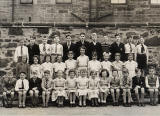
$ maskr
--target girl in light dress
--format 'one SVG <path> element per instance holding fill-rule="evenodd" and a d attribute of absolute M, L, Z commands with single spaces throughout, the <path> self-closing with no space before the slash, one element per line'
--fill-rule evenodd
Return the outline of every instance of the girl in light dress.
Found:
<path fill-rule="evenodd" d="M 62 70 L 58 70 L 57 75 L 56 76 L 58 77 L 53 80 L 53 83 L 54 87 L 53 85 L 52 97 L 52 101 L 56 101 L 58 106 L 59 107 L 63 107 L 63 104 L 66 97 L 67 99 L 67 95 L 65 90 L 66 88 L 66 80 L 64 78 L 64 74 Z"/>
<path fill-rule="evenodd" d="M 71 69 L 70 71 L 69 69 L 69 75 L 67 79 L 66 78 L 66 83 L 67 91 L 69 98 L 71 108 L 72 107 L 76 105 L 75 103 L 76 99 L 77 91 L 77 85 L 76 78 L 77 80 L 76 75 L 76 74 L 75 70 Z"/>
<path fill-rule="evenodd" d="M 30 67 L 30 77 L 34 76 L 32 75 L 34 71 L 35 73 L 36 71 L 38 78 L 42 78 L 42 68 L 40 64 L 39 63 L 39 56 L 35 55 L 33 58 L 33 63 Z"/>
<path fill-rule="evenodd" d="M 88 80 L 87 75 L 87 71 L 85 68 L 80 70 L 81 75 L 82 76 L 78 77 L 77 82 L 77 86 L 78 90 L 77 90 L 79 98 L 79 105 L 80 107 L 84 106 L 85 108 L 86 104 L 86 99 L 88 91 Z"/>
<path fill-rule="evenodd" d="M 89 81 L 89 86 L 88 95 L 90 101 L 91 99 L 91 106 L 98 106 L 99 91 L 99 78 L 97 78 L 97 74 L 96 71 L 91 71 L 90 74 L 91 75 Z"/>
<path fill-rule="evenodd" d="M 106 101 L 107 97 L 110 92 L 109 89 L 110 91 L 110 83 L 111 79 L 110 79 L 108 70 L 104 69 L 103 68 L 100 74 L 100 83 L 99 81 L 100 88 L 99 86 L 100 90 L 100 101 L 102 105 L 106 105 Z"/>

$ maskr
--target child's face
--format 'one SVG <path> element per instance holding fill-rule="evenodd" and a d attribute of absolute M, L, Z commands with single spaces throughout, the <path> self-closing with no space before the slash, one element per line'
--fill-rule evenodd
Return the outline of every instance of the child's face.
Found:
<path fill-rule="evenodd" d="M 95 79 L 96 75 L 97 76 L 96 72 L 93 72 L 91 75 L 92 79 Z"/>
<path fill-rule="evenodd" d="M 117 77 L 118 76 L 118 72 L 117 71 L 113 71 L 112 73 L 113 77 Z"/>
<path fill-rule="evenodd" d="M 68 41 L 66 42 L 70 42 L 71 40 L 71 36 L 67 36 L 66 40 Z"/>
<path fill-rule="evenodd" d="M 92 60 L 96 60 L 97 58 L 97 56 L 93 55 L 92 58 Z"/>
<path fill-rule="evenodd" d="M 13 77 L 13 72 L 8 72 L 7 75 L 10 79 L 11 78 Z"/>
<path fill-rule="evenodd" d="M 81 76 L 84 77 L 88 74 L 87 73 L 86 71 L 81 71 Z"/>
<path fill-rule="evenodd" d="M 20 46 L 23 46 L 24 44 L 24 40 L 21 40 L 20 42 Z"/>
<path fill-rule="evenodd" d="M 25 63 L 27 59 L 26 56 L 22 56 L 22 62 Z"/>
<path fill-rule="evenodd" d="M 116 61 L 119 61 L 120 60 L 120 56 L 118 55 L 116 55 L 115 58 Z"/>
<path fill-rule="evenodd" d="M 85 53 L 85 49 L 82 49 L 81 47 L 80 51 L 81 55 L 84 55 Z"/>
<path fill-rule="evenodd" d="M 42 44 L 46 44 L 47 42 L 47 38 L 43 38 L 42 42 L 44 43 Z"/>
<path fill-rule="evenodd" d="M 96 33 L 92 33 L 91 36 L 92 40 L 95 41 L 97 40 L 97 34 Z"/>
<path fill-rule="evenodd" d="M 60 41 L 59 36 L 56 36 L 54 39 L 55 44 L 56 43 L 59 43 L 59 39 Z"/>
<path fill-rule="evenodd" d="M 81 41 L 83 41 L 85 38 L 85 36 L 86 35 L 82 34 L 80 36 Z"/>
<path fill-rule="evenodd" d="M 155 70 L 153 69 L 149 69 L 149 73 L 150 75 L 154 75 L 155 74 Z"/>
<path fill-rule="evenodd" d="M 22 80 L 26 78 L 26 74 L 22 73 L 20 75 L 20 79 L 22 79 Z"/>
<path fill-rule="evenodd" d="M 38 60 L 37 57 L 34 57 L 34 63 L 37 64 L 38 64 Z"/>
<path fill-rule="evenodd" d="M 144 44 L 144 39 L 141 37 L 139 40 L 140 44 Z"/>
<path fill-rule="evenodd" d="M 129 55 L 128 58 L 129 61 L 132 61 L 133 60 L 133 56 L 131 55 Z"/>
<path fill-rule="evenodd" d="M 47 56 L 46 58 L 46 62 L 50 62 L 51 61 L 50 56 Z"/>
<path fill-rule="evenodd" d="M 109 57 L 109 54 L 106 54 L 103 56 L 105 61 L 108 61 Z"/>
<path fill-rule="evenodd" d="M 58 56 L 57 59 L 58 62 L 61 62 L 62 60 L 62 56 Z"/>
<path fill-rule="evenodd" d="M 46 73 L 44 73 L 44 77 L 47 79 L 51 78 L 50 77 L 50 74 Z"/>
<path fill-rule="evenodd" d="M 120 42 L 121 39 L 119 35 L 117 36 L 116 37 L 116 42 Z"/>
<path fill-rule="evenodd" d="M 71 53 L 69 53 L 68 56 L 69 59 L 73 59 L 73 54 Z"/>
<path fill-rule="evenodd" d="M 63 76 L 63 71 L 58 71 L 57 73 L 57 77 L 60 78 L 64 77 Z"/>
<path fill-rule="evenodd" d="M 107 77 L 107 72 L 105 71 L 102 72 L 102 77 Z"/>
<path fill-rule="evenodd" d="M 141 75 L 141 71 L 139 69 L 137 73 L 136 72 L 137 77 L 140 77 Z"/>
<path fill-rule="evenodd" d="M 73 79 L 75 76 L 75 72 L 70 72 L 69 76 L 71 76 L 69 77 Z"/>

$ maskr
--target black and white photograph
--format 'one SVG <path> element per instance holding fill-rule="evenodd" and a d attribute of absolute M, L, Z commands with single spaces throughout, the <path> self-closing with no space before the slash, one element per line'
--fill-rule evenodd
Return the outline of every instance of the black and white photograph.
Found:
<path fill-rule="evenodd" d="M 160 0 L 0 0 L 0 115 L 3 116 L 158 116 L 160 113 Z"/>

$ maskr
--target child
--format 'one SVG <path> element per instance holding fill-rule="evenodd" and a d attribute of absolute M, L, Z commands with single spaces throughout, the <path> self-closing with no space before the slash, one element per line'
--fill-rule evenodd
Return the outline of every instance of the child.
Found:
<path fill-rule="evenodd" d="M 22 56 L 22 61 L 18 63 L 17 62 L 16 69 L 16 77 L 17 75 L 17 78 L 20 73 L 21 72 L 25 72 L 26 74 L 27 79 L 31 78 L 30 77 L 30 66 L 27 62 L 27 57 L 26 56 Z"/>
<path fill-rule="evenodd" d="M 141 76 L 141 69 L 136 69 L 135 72 L 136 72 L 136 76 L 132 78 L 132 87 L 134 91 L 138 102 L 137 101 L 138 104 L 136 105 L 140 106 L 144 106 L 144 100 L 145 88 L 144 90 L 145 86 L 145 78 Z"/>
<path fill-rule="evenodd" d="M 40 64 L 39 63 L 39 58 L 36 54 L 33 58 L 33 62 L 34 62 L 30 67 L 30 76 L 32 77 L 33 72 L 36 72 L 38 77 L 38 78 L 42 78 L 42 68 Z"/>
<path fill-rule="evenodd" d="M 122 104 L 126 107 L 131 107 L 131 92 L 132 84 L 132 80 L 129 76 L 129 72 L 128 69 L 124 68 L 123 71 L 123 77 L 121 78 L 121 82 L 120 86 L 121 84 L 121 88 L 123 91 L 123 103 L 125 104 Z M 126 101 L 127 98 L 126 98 L 128 95 L 128 105 Z"/>
<path fill-rule="evenodd" d="M 48 43 L 47 45 L 47 41 L 48 41 L 46 37 L 43 37 L 42 42 L 42 44 L 39 44 L 40 54 L 40 63 L 42 64 L 46 55 L 49 54 L 51 54 L 51 47 Z"/>
<path fill-rule="evenodd" d="M 63 107 L 64 99 L 65 97 L 66 99 L 66 94 L 65 87 L 66 89 L 65 85 L 66 81 L 63 77 L 64 75 L 62 70 L 58 70 L 57 74 L 57 78 L 53 80 L 54 86 L 54 88 L 52 89 L 54 89 L 52 93 L 52 101 L 56 101 L 58 103 L 58 107 Z"/>
<path fill-rule="evenodd" d="M 155 74 L 155 68 L 154 67 L 150 67 L 149 70 L 149 75 L 146 76 L 145 83 L 148 90 L 150 94 L 150 104 L 153 105 L 157 105 L 158 97 L 158 93 L 159 83 L 159 79 Z"/>
<path fill-rule="evenodd" d="M 100 74 L 100 78 L 101 76 L 99 84 L 100 85 L 99 90 L 100 88 L 100 101 L 102 105 L 106 105 L 106 100 L 109 93 L 110 85 L 110 83 L 111 79 L 110 79 L 108 70 L 104 69 L 103 68 Z"/>
<path fill-rule="evenodd" d="M 74 69 L 75 70 L 77 66 L 77 64 L 76 60 L 73 59 L 73 55 L 74 57 L 73 52 L 74 51 L 69 51 L 68 54 L 68 60 L 65 61 L 67 71 L 66 69 L 67 76 L 70 69 Z"/>
<path fill-rule="evenodd" d="M 57 74 L 58 70 L 62 70 L 64 73 L 66 70 L 66 66 L 64 62 L 62 62 L 62 57 L 63 56 L 59 55 L 57 57 L 57 63 L 56 61 L 53 65 L 53 71 L 54 75 L 53 73 L 54 77 L 56 72 Z"/>
<path fill-rule="evenodd" d="M 51 46 L 51 52 L 52 56 L 51 54 L 52 59 L 52 63 L 54 63 L 56 59 L 57 56 L 59 55 L 63 56 L 63 46 L 59 43 L 60 39 L 60 37 L 57 33 L 54 37 L 54 42 Z"/>
<path fill-rule="evenodd" d="M 134 54 L 130 53 L 128 55 L 128 62 L 127 60 L 124 64 L 124 67 L 128 69 L 129 73 L 129 77 L 132 78 L 135 76 L 136 76 L 135 71 L 136 70 L 138 65 L 137 62 L 133 61 L 133 55 Z"/>
<path fill-rule="evenodd" d="M 42 82 L 41 85 L 42 89 L 42 93 L 43 107 L 48 107 L 48 104 L 51 92 L 52 88 L 52 78 L 50 76 L 50 72 L 51 71 L 47 70 L 45 71 L 44 72 L 44 78 L 42 78 Z"/>
<path fill-rule="evenodd" d="M 26 73 L 24 72 L 20 72 L 19 78 L 20 77 L 21 78 L 16 81 L 15 91 L 19 92 L 18 93 L 19 107 L 20 108 L 25 108 L 26 95 L 29 88 L 29 83 L 27 79 L 25 79 L 26 77 Z"/>
<path fill-rule="evenodd" d="M 76 78 L 76 74 L 75 70 L 71 69 L 70 71 L 69 69 L 69 78 L 67 78 L 66 83 L 67 88 L 69 96 L 70 103 L 71 107 L 77 105 L 75 103 L 76 97 L 77 87 Z"/>
<path fill-rule="evenodd" d="M 102 69 L 104 69 L 108 70 L 110 75 L 112 75 L 112 71 L 111 73 L 112 67 L 112 63 L 109 61 L 108 60 L 110 56 L 109 57 L 109 53 L 104 52 L 103 55 L 103 59 L 105 60 L 101 62 Z"/>
<path fill-rule="evenodd" d="M 98 76 L 101 69 L 101 64 L 97 59 L 97 53 L 96 52 L 92 52 L 92 60 L 88 62 L 88 69 L 89 75 L 91 70 L 97 71 L 96 72 Z"/>
<path fill-rule="evenodd" d="M 122 76 L 122 70 L 124 66 L 123 67 L 123 63 L 124 62 L 120 61 L 120 53 L 116 53 L 115 56 L 115 60 L 112 64 L 113 67 L 111 68 L 118 70 L 118 74 L 121 79 Z"/>
<path fill-rule="evenodd" d="M 88 85 L 87 71 L 85 68 L 80 70 L 81 75 L 82 76 L 78 77 L 77 81 L 77 85 L 79 98 L 79 105 L 80 107 L 84 106 L 85 108 L 86 104 L 87 91 Z"/>
<path fill-rule="evenodd" d="M 118 76 L 118 71 L 117 70 L 113 70 L 112 73 L 111 86 L 111 93 L 113 101 L 113 106 L 119 106 L 118 99 L 119 101 L 120 89 L 120 78 Z"/>
<path fill-rule="evenodd" d="M 85 67 L 87 70 L 89 59 L 89 57 L 85 55 L 85 50 L 87 49 L 83 46 L 81 47 L 80 48 L 80 55 L 77 59 L 77 66 L 79 70 L 82 68 L 84 69 Z"/>
<path fill-rule="evenodd" d="M 90 72 L 91 74 L 90 73 L 91 77 L 89 80 L 89 89 L 88 96 L 91 101 L 91 106 L 98 106 L 98 102 L 99 92 L 99 79 L 95 78 L 97 77 L 97 75 L 96 71 L 92 71 Z"/>
<path fill-rule="evenodd" d="M 13 72 L 11 71 L 10 70 L 7 74 L 7 75 L 4 76 L 3 85 L 3 93 L 4 103 L 6 104 L 4 104 L 6 108 L 8 108 L 12 107 L 12 103 L 14 98 L 15 92 L 14 93 L 15 89 L 16 80 L 13 76 Z"/>
<path fill-rule="evenodd" d="M 29 92 L 32 103 L 31 107 L 35 107 L 38 106 L 39 101 L 38 98 L 39 100 L 38 96 L 39 98 L 39 93 L 41 93 L 41 80 L 39 77 L 38 79 L 37 72 L 33 72 L 32 78 L 30 78 L 29 83 Z"/>
<path fill-rule="evenodd" d="M 50 55 L 46 55 L 45 58 L 45 60 L 43 64 L 41 64 L 42 71 L 42 75 L 43 74 L 45 70 L 49 70 L 52 78 L 53 76 L 53 64 L 51 62 L 51 56 Z"/>

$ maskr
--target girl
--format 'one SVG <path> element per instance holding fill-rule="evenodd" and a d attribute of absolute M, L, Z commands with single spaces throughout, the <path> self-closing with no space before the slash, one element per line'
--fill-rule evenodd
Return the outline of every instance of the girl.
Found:
<path fill-rule="evenodd" d="M 38 78 L 42 78 L 42 68 L 40 64 L 39 63 L 39 56 L 35 55 L 33 58 L 33 62 L 34 62 L 30 67 L 30 76 L 32 77 L 33 72 L 36 72 L 38 77 Z"/>
<path fill-rule="evenodd" d="M 15 90 L 16 91 L 18 92 L 19 108 L 25 108 L 26 96 L 27 92 L 29 88 L 29 83 L 27 79 L 25 79 L 26 77 L 26 73 L 24 72 L 20 72 L 20 73 L 19 77 L 21 78 L 16 81 Z"/>
<path fill-rule="evenodd" d="M 98 87 L 99 89 L 99 79 L 95 78 L 97 77 L 96 71 L 91 71 L 91 75 L 90 73 L 91 77 L 89 80 L 89 90 L 88 94 L 89 98 L 91 101 L 91 106 L 98 106 L 98 101 L 99 91 Z"/>
<path fill-rule="evenodd" d="M 87 72 L 86 68 L 80 70 L 81 75 L 77 80 L 77 84 L 79 99 L 79 105 L 80 107 L 85 106 L 86 106 L 86 101 L 87 93 L 88 83 Z"/>
<path fill-rule="evenodd" d="M 119 98 L 120 90 L 120 78 L 118 76 L 118 71 L 117 70 L 113 70 L 112 73 L 111 86 L 111 93 L 113 101 L 113 106 L 119 106 L 118 102 Z"/>
<path fill-rule="evenodd" d="M 53 76 L 53 64 L 51 62 L 51 56 L 50 55 L 46 55 L 45 58 L 45 60 L 43 64 L 41 64 L 42 71 L 42 75 L 43 74 L 45 70 L 49 70 L 52 78 Z"/>
<path fill-rule="evenodd" d="M 69 96 L 68 94 L 70 101 L 70 103 L 71 107 L 77 105 L 75 103 L 76 97 L 77 87 L 76 78 L 76 74 L 75 70 L 71 69 L 70 71 L 69 69 L 69 76 L 66 81 L 66 84 Z"/>
<path fill-rule="evenodd" d="M 136 76 L 132 78 L 132 87 L 134 91 L 138 102 L 137 101 L 138 104 L 136 105 L 140 106 L 144 106 L 144 99 L 145 89 L 144 91 L 145 85 L 145 78 L 141 76 L 141 69 L 136 69 L 135 72 L 136 72 Z"/>
<path fill-rule="evenodd" d="M 101 64 L 97 59 L 97 54 L 98 53 L 94 52 L 92 54 L 92 60 L 88 62 L 88 69 L 89 75 L 91 70 L 97 71 L 96 72 L 98 76 L 101 69 Z"/>
<path fill-rule="evenodd" d="M 150 67 L 149 70 L 149 75 L 146 76 L 145 83 L 148 90 L 150 94 L 150 104 L 153 105 L 157 105 L 158 97 L 158 93 L 159 83 L 159 79 L 155 74 L 155 68 L 154 67 Z"/>
<path fill-rule="evenodd" d="M 50 76 L 50 72 L 51 71 L 48 70 L 44 71 L 44 78 L 43 76 L 41 85 L 42 89 L 42 93 L 43 107 L 48 107 L 48 104 L 51 92 L 52 88 L 52 78 Z"/>
<path fill-rule="evenodd" d="M 68 54 L 68 60 L 65 61 L 67 71 L 66 69 L 66 74 L 68 77 L 68 73 L 70 69 L 74 69 L 75 70 L 77 66 L 77 64 L 76 60 L 73 59 L 73 55 L 74 57 L 73 52 L 74 51 L 69 51 Z"/>
<path fill-rule="evenodd" d="M 102 105 L 105 105 L 106 104 L 106 100 L 109 93 L 110 85 L 110 79 L 108 70 L 104 69 L 103 68 L 100 74 L 101 79 L 100 80 L 99 85 L 100 83 L 100 101 Z"/>
<path fill-rule="evenodd" d="M 66 85 L 65 87 L 66 80 L 62 77 L 64 76 L 63 71 L 59 70 L 58 70 L 57 74 L 57 78 L 53 80 L 54 87 L 52 88 L 54 89 L 52 93 L 52 101 L 56 101 L 57 99 L 58 107 L 63 107 L 64 98 L 66 98 L 66 90 L 65 92 Z"/>

